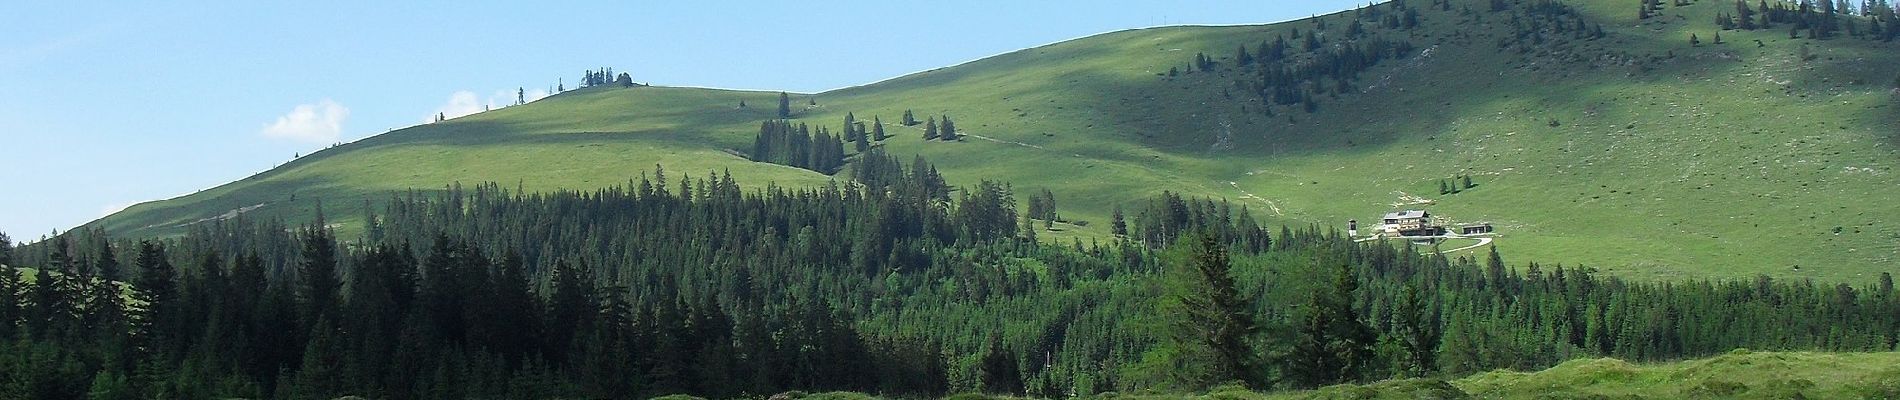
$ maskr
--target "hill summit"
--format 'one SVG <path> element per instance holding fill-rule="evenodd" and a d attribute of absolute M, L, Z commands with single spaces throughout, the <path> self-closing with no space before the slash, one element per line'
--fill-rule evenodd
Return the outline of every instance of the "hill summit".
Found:
<path fill-rule="evenodd" d="M 561 93 L 541 101 L 404 129 L 311 154 L 264 173 L 184 197 L 140 204 L 82 227 L 124 236 L 173 236 L 201 224 L 238 217 L 311 221 L 320 207 L 346 234 L 361 227 L 362 208 L 403 192 L 493 181 L 531 191 L 597 188 L 626 182 L 657 166 L 672 174 L 728 173 L 747 183 L 807 187 L 847 181 L 860 163 L 855 139 L 879 130 L 863 146 L 930 159 L 953 186 L 998 179 L 1028 193 L 1048 192 L 1058 206 L 1043 240 L 1109 237 L 1110 214 L 1163 192 L 1223 198 L 1272 224 L 1338 226 L 1400 209 L 1422 208 L 1453 221 L 1490 223 L 1499 230 L 1495 242 L 1523 261 L 1582 264 L 1619 276 L 1649 279 L 1767 276 L 1843 280 L 1876 274 L 1900 255 L 1900 202 L 1894 173 L 1900 118 L 1900 50 L 1892 7 L 1847 10 L 1783 2 L 1555 0 L 1410 0 L 1269 25 L 1214 27 L 1185 26 L 1119 31 L 1033 48 L 871 84 L 821 93 L 782 93 L 607 84 Z M 774 128 L 787 140 L 826 139 L 837 151 L 759 154 L 800 147 L 761 145 Z"/>

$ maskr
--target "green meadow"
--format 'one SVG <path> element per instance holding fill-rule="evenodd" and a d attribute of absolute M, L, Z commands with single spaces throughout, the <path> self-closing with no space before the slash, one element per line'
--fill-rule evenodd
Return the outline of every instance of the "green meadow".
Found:
<path fill-rule="evenodd" d="M 1232 67 L 1236 49 L 1299 31 L 1338 40 L 1357 11 L 1267 25 L 1126 30 L 1056 43 L 855 87 L 790 95 L 794 120 L 839 131 L 847 112 L 864 122 L 878 116 L 895 137 L 878 144 L 907 162 L 914 153 L 937 165 L 953 186 L 998 179 L 1013 184 L 1019 201 L 1044 188 L 1053 191 L 1065 223 L 1039 236 L 1045 241 L 1106 240 L 1113 207 L 1132 207 L 1163 191 L 1226 199 L 1274 225 L 1337 227 L 1398 209 L 1423 208 L 1455 222 L 1492 222 L 1508 262 L 1583 265 L 1630 279 L 1808 278 L 1867 283 L 1900 257 L 1899 155 L 1900 45 L 1853 38 L 1790 39 L 1786 28 L 1719 31 L 1724 43 L 1714 44 L 1715 15 L 1735 9 L 1721 0 L 1667 8 L 1639 22 L 1632 1 L 1568 1 L 1607 33 L 1603 39 L 1552 37 L 1535 44 L 1499 45 L 1514 33 L 1508 13 L 1485 12 L 1481 1 L 1453 0 L 1452 11 L 1426 10 L 1413 30 L 1369 27 L 1370 37 L 1408 40 L 1417 50 L 1361 73 L 1351 92 L 1323 97 L 1315 113 L 1283 106 L 1269 108 L 1234 84 L 1251 76 Z M 238 216 L 311 221 L 318 204 L 347 240 L 359 229 L 366 207 L 402 193 L 486 182 L 532 191 L 622 186 L 662 165 L 668 176 L 730 173 L 745 185 L 816 186 L 847 179 L 745 159 L 760 122 L 776 117 L 778 93 L 647 86 L 602 86 L 569 91 L 536 102 L 399 130 L 317 152 L 249 178 L 186 196 L 138 205 L 87 225 L 123 236 L 176 236 L 195 223 Z M 924 141 L 920 129 L 896 123 L 907 109 L 920 119 L 948 114 L 967 137 L 958 142 Z M 1197 52 L 1215 58 L 1216 68 L 1169 75 L 1169 69 L 1186 69 Z M 1469 175 L 1475 187 L 1440 195 L 1438 182 Z M 879 49 L 890 56 L 923 49 Z"/>

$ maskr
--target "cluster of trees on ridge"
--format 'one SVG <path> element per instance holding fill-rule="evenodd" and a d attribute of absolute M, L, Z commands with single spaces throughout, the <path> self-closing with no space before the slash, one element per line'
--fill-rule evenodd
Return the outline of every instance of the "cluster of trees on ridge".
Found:
<path fill-rule="evenodd" d="M 850 390 L 905 397 L 977 392 L 1054 397 L 1149 389 L 1192 391 L 1236 380 L 1256 389 L 1300 388 L 1401 376 L 1455 375 L 1497 368 L 1533 369 L 1588 355 L 1659 361 L 1737 349 L 1890 350 L 1900 333 L 1900 309 L 1888 275 L 1865 287 L 1770 279 L 1642 283 L 1599 277 L 1586 267 L 1506 264 L 1500 255 L 1450 258 L 1404 245 L 1358 243 L 1317 227 L 1281 227 L 1271 236 L 1242 205 L 1165 193 L 1133 209 L 1128 238 L 1107 243 L 1043 243 L 1027 239 L 1011 186 L 993 181 L 953 190 L 922 159 L 904 165 L 877 149 L 849 183 L 810 189 L 742 189 L 728 176 L 671 179 L 660 169 L 616 189 L 538 194 L 508 192 L 492 184 L 391 198 L 355 240 L 339 241 L 321 220 L 301 228 L 243 217 L 199 224 L 184 238 L 130 242 L 91 231 L 72 232 L 22 249 L 15 257 L 39 270 L 0 270 L 0 363 L 0 398 L 330 398 L 346 394 L 383 398 L 641 398 L 677 392 L 709 397 L 760 396 L 790 390 Z"/>
<path fill-rule="evenodd" d="M 890 138 L 880 117 L 875 116 L 869 124 L 856 119 L 855 114 L 848 112 L 844 118 L 842 134 L 834 135 L 825 126 L 818 126 L 815 134 L 810 126 L 802 122 L 794 125 L 791 120 L 779 119 L 762 122 L 758 133 L 754 138 L 751 150 L 747 155 L 751 160 L 795 167 L 831 175 L 841 170 L 848 161 L 844 143 L 851 142 L 856 155 L 863 156 L 873 148 L 874 144 Z M 956 141 L 961 138 L 950 117 L 944 114 L 940 128 L 936 117 L 931 117 L 924 128 L 923 139 L 930 140 Z M 781 115 L 789 115 L 789 97 L 781 92 Z M 906 110 L 903 123 L 907 126 L 914 126 L 916 122 L 911 112 Z"/>
<path fill-rule="evenodd" d="M 1758 1 L 1752 5 L 1745 0 L 1736 0 L 1734 13 L 1720 13 L 1714 22 L 1723 30 L 1755 30 L 1778 29 L 1779 24 L 1788 24 L 1789 38 L 1801 38 L 1805 29 L 1805 37 L 1811 39 L 1827 39 L 1836 37 L 1843 31 L 1851 37 L 1882 41 L 1892 41 L 1900 37 L 1900 27 L 1894 24 L 1900 21 L 1900 12 L 1886 0 L 1865 0 L 1858 6 L 1846 0 Z M 1658 0 L 1644 0 L 1638 16 L 1647 19 L 1663 7 Z M 1864 30 L 1859 26 L 1862 20 L 1867 24 Z"/>

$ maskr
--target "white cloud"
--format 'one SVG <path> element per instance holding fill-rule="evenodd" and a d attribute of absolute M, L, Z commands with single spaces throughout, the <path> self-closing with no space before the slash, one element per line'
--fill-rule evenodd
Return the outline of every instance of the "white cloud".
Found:
<path fill-rule="evenodd" d="M 335 143 L 341 134 L 343 122 L 349 117 L 349 109 L 327 98 L 316 103 L 298 105 L 289 113 L 279 117 L 276 122 L 263 128 L 261 132 L 264 137 L 320 144 Z"/>
<path fill-rule="evenodd" d="M 474 92 L 468 91 L 458 91 L 451 94 L 447 102 L 423 118 L 423 123 L 433 122 L 438 114 L 451 119 L 484 111 L 484 105 Z"/>
<path fill-rule="evenodd" d="M 451 94 L 446 102 L 421 118 L 423 123 L 432 123 L 438 115 L 451 119 L 478 113 L 492 109 L 498 109 L 513 105 L 518 95 L 529 102 L 539 100 L 550 95 L 547 90 L 538 89 L 519 93 L 515 90 L 497 90 L 484 99 L 474 92 L 466 90 L 458 91 Z"/>

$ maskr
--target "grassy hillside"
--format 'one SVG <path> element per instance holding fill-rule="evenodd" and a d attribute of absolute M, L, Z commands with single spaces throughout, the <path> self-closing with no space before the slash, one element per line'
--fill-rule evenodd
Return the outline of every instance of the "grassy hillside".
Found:
<path fill-rule="evenodd" d="M 1634 364 L 1610 358 L 1574 360 L 1539 372 L 1494 371 L 1450 381 L 1432 380 L 1400 380 L 1368 385 L 1343 385 L 1315 391 L 1275 394 L 1266 398 L 1307 399 L 1433 398 L 1650 399 L 1686 399 L 1891 398 L 1900 393 L 1900 369 L 1893 366 L 1900 361 L 1900 353 L 1863 353 L 1749 352 L 1742 350 L 1713 358 L 1656 364 Z"/>
<path fill-rule="evenodd" d="M 1390 380 L 1366 385 L 1337 385 L 1317 390 L 1261 394 L 1237 388 L 1215 389 L 1204 395 L 1109 393 L 1084 398 L 1130 400 L 1216 399 L 1220 400 L 1453 399 L 1887 399 L 1900 394 L 1900 353 L 1849 353 L 1751 352 L 1741 350 L 1712 358 L 1655 364 L 1634 364 L 1611 358 L 1574 360 L 1539 372 L 1493 371 L 1453 380 L 1433 379 Z M 805 395 L 794 391 L 783 396 L 807 400 L 870 400 L 879 398 L 857 393 L 839 392 Z M 948 397 L 957 400 L 1017 399 L 967 394 Z"/>
<path fill-rule="evenodd" d="M 1287 35 L 1320 32 L 1330 49 L 1344 43 L 1355 11 L 1265 26 L 1155 28 L 1115 32 L 1025 50 L 858 87 L 792 97 L 796 120 L 837 129 L 848 111 L 862 121 L 881 116 L 896 137 L 881 144 L 896 155 L 921 154 L 936 163 L 954 186 L 990 179 L 1012 182 L 1023 200 L 1031 190 L 1052 189 L 1065 218 L 1080 222 L 1041 236 L 1046 240 L 1105 237 L 1110 210 L 1167 190 L 1231 199 L 1272 223 L 1339 225 L 1402 207 L 1424 207 L 1453 220 L 1495 222 L 1508 261 L 1585 264 L 1622 276 L 1649 279 L 1768 276 L 1862 281 L 1889 269 L 1900 251 L 1899 197 L 1895 172 L 1900 93 L 1894 87 L 1900 45 L 1849 38 L 1789 39 L 1786 25 L 1758 31 L 1721 31 L 1724 44 L 1712 44 L 1716 14 L 1733 11 L 1732 3 L 1709 1 L 1659 11 L 1659 16 L 1637 21 L 1633 1 L 1568 0 L 1585 22 L 1603 27 L 1605 38 L 1517 37 L 1514 19 L 1531 1 L 1494 13 L 1485 1 L 1452 0 L 1451 11 L 1429 8 L 1419 0 L 1420 26 L 1410 29 L 1383 28 L 1369 21 L 1365 37 L 1408 41 L 1417 47 L 1407 58 L 1386 61 L 1360 75 L 1348 92 L 1323 96 L 1316 111 L 1266 106 L 1235 84 L 1255 77 L 1234 65 L 1235 49 Z M 762 120 L 774 117 L 777 93 L 657 87 L 597 87 L 560 94 L 538 102 L 397 131 L 316 153 L 257 176 L 180 198 L 141 204 L 91 224 L 121 235 L 178 235 L 192 223 L 240 215 L 308 220 L 318 200 L 349 237 L 365 204 L 399 191 L 489 181 L 535 190 L 599 187 L 623 182 L 662 164 L 670 175 L 727 171 L 746 184 L 820 185 L 834 178 L 808 171 L 748 161 L 741 156 Z M 919 117 L 949 114 L 968 137 L 958 143 L 924 142 L 919 129 L 895 125 L 907 108 Z M 1458 194 L 1438 195 L 1438 180 L 1468 174 L 1478 186 Z M 1198 51 L 1215 58 L 1216 68 L 1168 76 L 1169 69 L 1185 69 Z"/>

